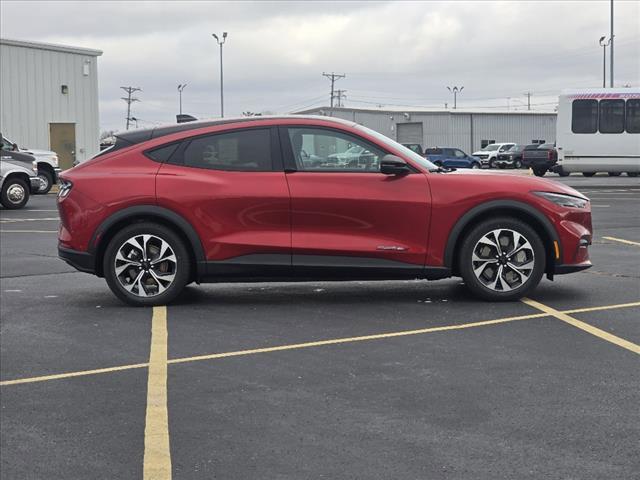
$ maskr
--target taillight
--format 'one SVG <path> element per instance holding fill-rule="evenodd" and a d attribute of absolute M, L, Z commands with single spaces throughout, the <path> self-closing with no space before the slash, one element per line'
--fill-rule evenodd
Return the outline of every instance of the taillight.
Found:
<path fill-rule="evenodd" d="M 553 160 L 553 152 L 552 150 L 548 150 L 548 160 Z"/>

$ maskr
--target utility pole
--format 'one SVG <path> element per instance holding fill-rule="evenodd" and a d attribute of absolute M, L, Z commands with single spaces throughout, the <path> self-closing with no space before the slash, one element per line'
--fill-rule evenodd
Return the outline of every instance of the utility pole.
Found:
<path fill-rule="evenodd" d="M 340 89 L 336 90 L 336 95 L 335 95 L 337 102 L 337 107 L 343 107 L 342 99 L 345 98 L 346 98 L 346 90 L 338 90 Z"/>
<path fill-rule="evenodd" d="M 335 95 L 334 90 L 334 85 L 336 81 L 342 78 L 344 78 L 347 76 L 344 74 L 340 75 L 333 72 L 329 74 L 323 72 L 323 76 L 327 77 L 331 82 L 330 102 L 331 116 L 333 112 L 334 103 L 334 99 Z"/>
<path fill-rule="evenodd" d="M 527 96 L 527 110 L 530 110 L 531 102 L 530 104 L 531 96 L 531 92 L 527 92 L 523 94 Z"/>
<path fill-rule="evenodd" d="M 610 0 L 610 61 L 610 88 L 614 88 L 614 5 L 613 0 Z"/>
<path fill-rule="evenodd" d="M 182 92 L 187 85 L 186 83 L 184 84 L 179 84 L 177 88 L 179 93 L 179 114 L 182 115 Z"/>
<path fill-rule="evenodd" d="M 226 42 L 227 32 L 223 32 L 222 39 L 221 41 L 216 34 L 211 34 L 216 40 L 220 48 L 220 87 L 221 117 L 224 118 L 224 107 L 223 84 L 223 44 Z"/>
<path fill-rule="evenodd" d="M 129 87 L 119 87 L 127 93 L 127 97 L 121 97 L 127 104 L 126 128 L 128 131 L 131 121 L 133 120 L 131 116 L 131 103 L 140 101 L 139 99 L 132 96 L 136 91 L 141 91 L 140 88 L 128 86 Z"/>
<path fill-rule="evenodd" d="M 606 47 L 610 45 L 611 41 L 611 38 L 606 42 L 603 41 L 606 39 L 606 36 L 602 36 L 599 41 L 599 45 L 603 47 L 603 88 L 606 88 Z"/>
<path fill-rule="evenodd" d="M 451 87 L 447 86 L 447 89 L 454 94 L 454 104 L 453 108 L 456 109 L 457 107 L 457 94 L 463 90 L 464 88 L 464 86 L 459 87 L 455 86 Z"/>

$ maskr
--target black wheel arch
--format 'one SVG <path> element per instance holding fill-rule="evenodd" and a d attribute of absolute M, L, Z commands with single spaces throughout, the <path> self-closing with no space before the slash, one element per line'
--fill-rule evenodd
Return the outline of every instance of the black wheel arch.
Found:
<path fill-rule="evenodd" d="M 167 226 L 176 232 L 185 242 L 192 257 L 192 265 L 196 280 L 202 277 L 206 269 L 206 258 L 201 240 L 192 224 L 180 215 L 169 209 L 155 205 L 138 205 L 123 209 L 115 213 L 101 223 L 92 236 L 88 251 L 95 256 L 95 271 L 98 276 L 103 276 L 103 257 L 107 246 L 112 237 L 124 226 L 136 222 L 151 221 Z"/>
<path fill-rule="evenodd" d="M 474 207 L 460 217 L 449 234 L 444 254 L 444 266 L 450 269 L 454 275 L 459 274 L 457 263 L 458 253 L 465 233 L 482 221 L 499 216 L 510 216 L 527 222 L 540 236 L 544 244 L 547 258 L 546 270 L 548 274 L 553 274 L 557 263 L 553 241 L 557 242 L 560 260 L 562 256 L 562 246 L 557 232 L 553 225 L 543 213 L 526 203 L 514 200 L 495 200 Z"/>

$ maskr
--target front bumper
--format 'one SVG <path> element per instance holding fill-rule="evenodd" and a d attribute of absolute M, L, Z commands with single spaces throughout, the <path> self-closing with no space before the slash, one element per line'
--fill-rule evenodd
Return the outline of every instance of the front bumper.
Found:
<path fill-rule="evenodd" d="M 591 261 L 587 261 L 579 264 L 561 264 L 555 265 L 554 272 L 557 275 L 573 273 L 585 270 L 593 266 L 592 265 Z"/>
<path fill-rule="evenodd" d="M 82 272 L 95 274 L 95 257 L 93 254 L 86 252 L 81 252 L 60 246 L 58 246 L 58 256 L 68 264 Z"/>
<path fill-rule="evenodd" d="M 57 167 L 53 169 L 54 171 L 54 176 L 53 181 L 54 183 L 58 183 L 59 177 L 59 175 L 62 171 L 62 169 Z"/>
<path fill-rule="evenodd" d="M 38 176 L 34 176 L 29 178 L 30 182 L 30 190 L 33 194 L 33 192 L 37 192 L 40 190 L 41 186 L 41 181 L 39 177 Z"/>

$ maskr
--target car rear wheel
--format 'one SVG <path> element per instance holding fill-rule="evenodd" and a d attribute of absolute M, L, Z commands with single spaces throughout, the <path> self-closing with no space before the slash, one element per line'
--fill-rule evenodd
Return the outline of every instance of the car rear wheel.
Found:
<path fill-rule="evenodd" d="M 544 272 L 546 261 L 545 250 L 541 239 L 529 225 L 517 219 L 505 217 L 482 222 L 469 233 L 461 246 L 458 260 L 459 270 L 468 288 L 477 296 L 483 299 L 493 301 L 509 301 L 521 298 L 537 286 Z"/>
<path fill-rule="evenodd" d="M 471 168 L 474 169 L 480 169 L 481 167 L 478 163 L 474 162 L 473 164 L 472 162 Z"/>
<path fill-rule="evenodd" d="M 595 176 L 596 172 L 582 172 L 582 175 L 585 177 L 591 177 Z"/>
<path fill-rule="evenodd" d="M 561 167 L 560 166 L 557 173 L 562 177 L 566 177 L 570 175 L 570 172 L 567 172 Z"/>
<path fill-rule="evenodd" d="M 0 202 L 6 209 L 19 209 L 24 207 L 27 203 L 29 199 L 29 189 L 25 181 L 19 178 L 10 178 L 4 181 L 0 195 Z"/>
<path fill-rule="evenodd" d="M 537 176 L 541 177 L 545 175 L 547 171 L 547 169 L 541 168 L 534 168 L 533 171 L 533 173 Z"/>
<path fill-rule="evenodd" d="M 123 301 L 134 306 L 147 306 L 168 304 L 179 295 L 190 279 L 190 257 L 183 241 L 170 229 L 164 226 L 152 223 L 140 223 L 126 227 L 116 234 L 109 243 L 105 253 L 103 266 L 105 278 L 112 292 Z"/>

